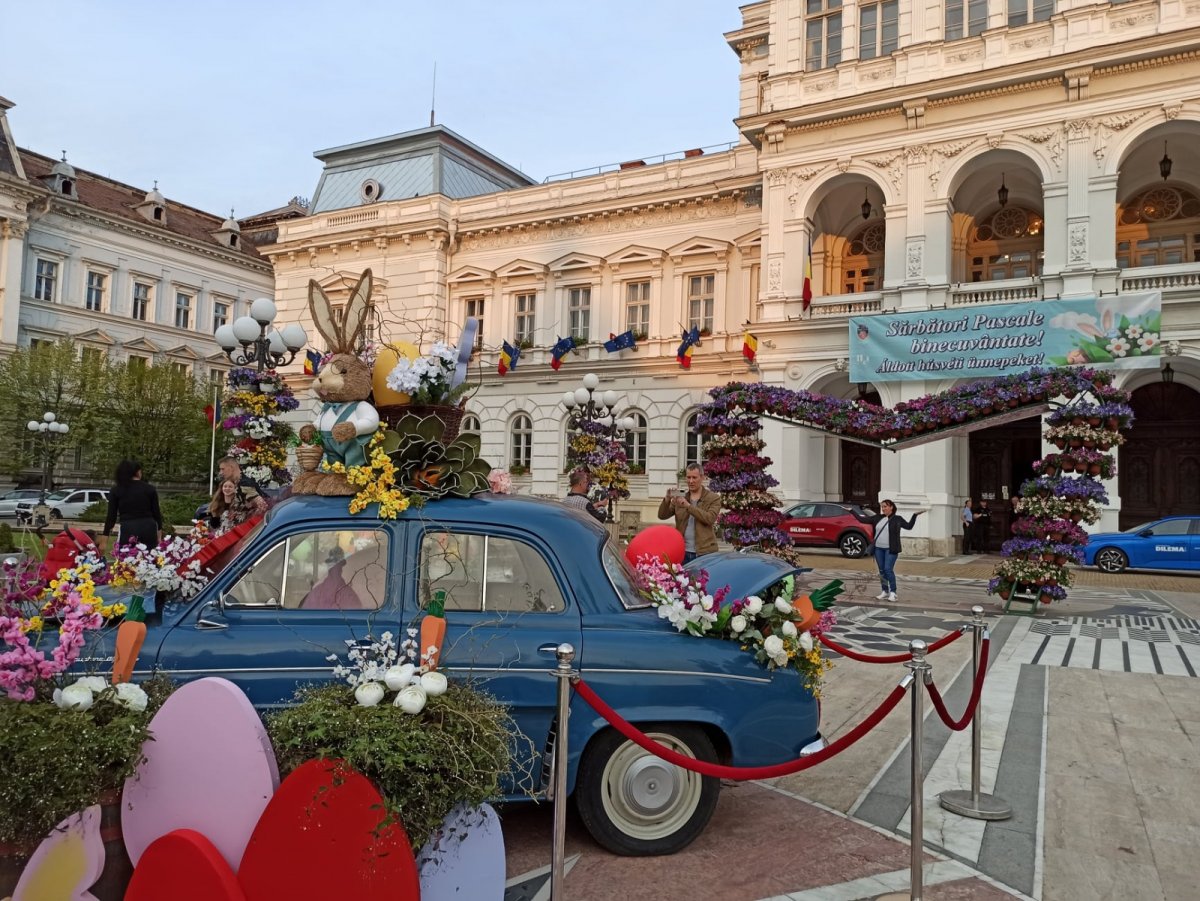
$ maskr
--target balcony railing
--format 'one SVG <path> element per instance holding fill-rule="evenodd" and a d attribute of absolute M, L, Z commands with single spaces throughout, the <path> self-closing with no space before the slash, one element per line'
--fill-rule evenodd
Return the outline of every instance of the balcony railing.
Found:
<path fill-rule="evenodd" d="M 812 318 L 821 318 L 878 313 L 882 310 L 882 292 L 865 292 L 850 295 L 837 295 L 828 297 L 814 298 L 812 306 Z"/>
<path fill-rule="evenodd" d="M 1126 269 L 1120 275 L 1120 292 L 1152 291 L 1175 292 L 1194 291 L 1200 287 L 1200 263 L 1191 263 Z"/>
<path fill-rule="evenodd" d="M 1042 285 L 1040 281 L 1034 281 L 1026 278 L 975 283 L 955 286 L 951 291 L 951 306 L 965 305 L 1018 302 L 1042 299 Z"/>

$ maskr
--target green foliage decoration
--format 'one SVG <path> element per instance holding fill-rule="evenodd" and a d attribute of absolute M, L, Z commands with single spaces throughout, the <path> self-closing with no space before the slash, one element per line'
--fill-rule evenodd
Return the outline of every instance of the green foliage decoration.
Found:
<path fill-rule="evenodd" d="M 514 763 L 512 740 L 519 735 L 505 708 L 491 698 L 470 687 L 451 684 L 444 695 L 430 698 L 424 710 L 418 715 L 407 715 L 389 703 L 367 708 L 356 703 L 352 689 L 342 683 L 301 690 L 295 705 L 267 715 L 266 724 L 279 761 L 281 777 L 312 759 L 341 759 L 374 782 L 384 799 L 389 817 L 395 817 L 404 827 L 414 848 L 420 848 L 457 804 L 476 806 L 501 794 L 501 779 Z"/>

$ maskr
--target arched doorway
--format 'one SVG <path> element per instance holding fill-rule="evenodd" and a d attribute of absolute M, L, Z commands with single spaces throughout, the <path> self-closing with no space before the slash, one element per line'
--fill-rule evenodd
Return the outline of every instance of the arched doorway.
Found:
<path fill-rule="evenodd" d="M 1035 475 L 1032 465 L 1041 455 L 1041 418 L 1035 416 L 973 432 L 969 436 L 970 488 L 973 505 L 985 499 L 991 511 L 989 531 L 986 550 L 995 550 L 1011 535 L 1012 513 L 1011 498 L 1017 495 L 1021 484 Z"/>
<path fill-rule="evenodd" d="M 1118 456 L 1118 487 L 1122 505 L 1119 516 L 1119 528 L 1126 529 L 1169 515 L 1200 513 L 1200 393 L 1184 385 L 1162 382 L 1146 385 L 1133 391 L 1132 398 L 1135 419 Z"/>
<path fill-rule="evenodd" d="M 848 503 L 855 503 L 860 505 L 875 504 L 878 500 L 881 488 L 881 448 L 840 440 L 841 486 L 841 501 Z M 859 396 L 863 402 L 877 405 L 881 403 L 879 393 L 872 390 Z"/>

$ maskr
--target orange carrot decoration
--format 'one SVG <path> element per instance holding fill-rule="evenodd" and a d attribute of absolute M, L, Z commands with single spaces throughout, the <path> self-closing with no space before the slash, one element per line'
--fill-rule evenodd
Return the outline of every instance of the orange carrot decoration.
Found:
<path fill-rule="evenodd" d="M 421 624 L 419 653 L 420 661 L 431 672 L 436 670 L 446 633 L 446 621 L 444 617 L 445 601 L 445 591 L 438 590 L 429 604 Z"/>
<path fill-rule="evenodd" d="M 803 595 L 796 597 L 793 601 L 793 606 L 801 616 L 801 620 L 796 623 L 797 629 L 802 632 L 810 630 L 817 625 L 820 619 L 821 613 L 833 606 L 836 596 L 842 592 L 843 583 L 838 579 L 813 591 L 811 595 Z"/>
<path fill-rule="evenodd" d="M 112 683 L 117 684 L 130 682 L 135 665 L 147 633 L 147 629 L 144 620 L 145 614 L 142 597 L 135 595 L 128 608 L 123 621 L 118 628 L 116 636 Z"/>

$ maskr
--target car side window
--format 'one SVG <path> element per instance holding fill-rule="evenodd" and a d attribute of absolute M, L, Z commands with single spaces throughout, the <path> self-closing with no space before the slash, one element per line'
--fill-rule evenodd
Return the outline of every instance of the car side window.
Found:
<path fill-rule="evenodd" d="M 424 607 L 438 590 L 446 591 L 446 611 L 559 612 L 565 610 L 565 601 L 551 570 L 540 551 L 526 543 L 506 537 L 432 530 L 423 535 L 420 548 L 419 601 Z"/>
<path fill-rule="evenodd" d="M 1180 519 L 1161 522 L 1153 526 L 1152 534 L 1156 537 L 1181 535 L 1185 535 L 1189 534 L 1191 524 L 1189 520 Z"/>
<path fill-rule="evenodd" d="M 388 535 L 382 530 L 324 530 L 293 535 L 273 547 L 249 568 L 226 594 L 225 601 L 231 606 L 313 610 L 377 610 L 385 603 L 388 581 Z"/>
<path fill-rule="evenodd" d="M 846 513 L 841 507 L 833 504 L 824 503 L 817 506 L 817 516 L 824 518 L 831 518 L 840 516 Z"/>
<path fill-rule="evenodd" d="M 789 514 L 791 518 L 810 518 L 814 516 L 816 504 L 802 504 L 792 508 Z"/>

